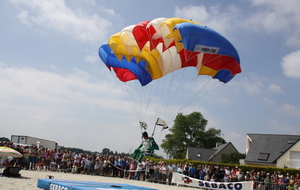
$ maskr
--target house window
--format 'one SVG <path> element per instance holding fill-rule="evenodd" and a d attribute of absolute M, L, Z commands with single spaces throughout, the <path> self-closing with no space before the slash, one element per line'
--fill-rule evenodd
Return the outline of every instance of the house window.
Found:
<path fill-rule="evenodd" d="M 288 139 L 288 144 L 295 144 L 297 141 L 297 139 L 290 139 L 289 141 Z"/>
<path fill-rule="evenodd" d="M 201 154 L 199 152 L 197 155 L 197 158 L 201 158 Z"/>
<path fill-rule="evenodd" d="M 259 153 L 258 158 L 258 160 L 267 161 L 270 154 L 268 153 Z"/>

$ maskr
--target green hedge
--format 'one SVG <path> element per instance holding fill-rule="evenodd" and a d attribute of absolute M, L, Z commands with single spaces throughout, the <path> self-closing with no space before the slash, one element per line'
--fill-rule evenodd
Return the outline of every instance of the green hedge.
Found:
<path fill-rule="evenodd" d="M 173 160 L 165 159 L 159 159 L 151 157 L 144 157 L 151 160 L 157 163 L 161 161 L 164 161 L 168 163 L 172 163 L 174 164 L 181 163 L 185 163 L 187 162 L 193 164 L 194 166 L 205 165 L 209 165 L 213 166 L 217 165 L 220 167 L 225 167 L 229 166 L 231 168 L 235 168 L 233 167 L 237 166 L 242 169 L 245 174 L 247 172 L 245 171 L 250 171 L 254 170 L 255 172 L 259 172 L 264 171 L 271 174 L 275 172 L 274 171 L 278 172 L 279 171 L 283 174 L 290 173 L 288 174 L 296 176 L 298 174 L 300 174 L 300 170 L 299 169 L 285 168 L 266 167 L 253 166 L 245 165 L 237 165 L 222 163 L 203 162 L 185 159 L 171 159 Z"/>

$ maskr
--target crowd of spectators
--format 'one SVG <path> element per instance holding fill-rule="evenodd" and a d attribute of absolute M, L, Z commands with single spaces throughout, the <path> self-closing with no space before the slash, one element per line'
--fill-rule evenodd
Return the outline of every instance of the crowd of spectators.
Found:
<path fill-rule="evenodd" d="M 175 172 L 191 177 L 202 180 L 214 182 L 228 182 L 253 181 L 254 189 L 258 189 L 271 190 L 271 189 L 280 190 L 286 189 L 291 190 L 295 189 L 296 190 L 300 187 L 300 175 L 298 174 L 295 176 L 287 174 L 283 174 L 279 172 L 275 172 L 271 174 L 263 171 L 258 172 L 254 171 L 244 171 L 237 166 L 232 168 L 228 167 L 220 167 L 217 165 L 200 165 L 196 166 L 187 162 L 174 164 L 163 161 L 155 162 L 151 160 L 145 159 L 141 162 L 138 161 L 126 156 L 102 155 L 91 155 L 63 150 L 56 151 L 43 148 L 39 148 L 36 146 L 15 146 L 11 143 L 0 144 L 0 146 L 7 146 L 13 148 L 23 154 L 23 157 L 14 159 L 12 158 L 8 158 L 0 163 L 6 167 L 19 167 L 25 170 L 38 170 L 79 174 L 99 175 L 106 176 L 117 177 L 135 180 L 146 180 L 151 182 L 167 184 L 171 185 L 172 174 Z"/>

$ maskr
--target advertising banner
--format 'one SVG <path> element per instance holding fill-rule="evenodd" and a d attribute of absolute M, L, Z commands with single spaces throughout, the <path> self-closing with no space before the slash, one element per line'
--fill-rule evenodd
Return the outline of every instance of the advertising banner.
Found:
<path fill-rule="evenodd" d="M 175 172 L 174 174 L 173 172 L 172 182 L 177 184 L 182 185 L 194 187 L 199 187 L 205 189 L 218 189 L 222 190 L 226 189 L 233 190 L 253 190 L 253 182 L 251 181 L 231 182 L 213 182 L 201 180 L 194 178 L 189 177 L 185 175 L 180 174 Z"/>

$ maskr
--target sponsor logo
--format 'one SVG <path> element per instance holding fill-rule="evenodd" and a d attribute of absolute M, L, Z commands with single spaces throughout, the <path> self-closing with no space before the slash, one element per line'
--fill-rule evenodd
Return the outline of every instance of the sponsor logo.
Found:
<path fill-rule="evenodd" d="M 237 190 L 241 190 L 243 187 L 244 186 L 240 183 L 215 183 L 209 182 L 199 181 L 199 185 L 200 187 L 209 188 L 224 189 Z"/>
<path fill-rule="evenodd" d="M 68 188 L 64 186 L 53 184 L 51 182 L 49 190 L 68 190 Z"/>
<path fill-rule="evenodd" d="M 215 47 L 200 45 L 195 45 L 194 50 L 196 52 L 209 53 L 214 54 L 218 53 L 219 49 L 220 49 L 219 47 Z"/>
<path fill-rule="evenodd" d="M 192 180 L 187 177 L 182 177 L 182 181 L 186 184 L 192 183 Z"/>

